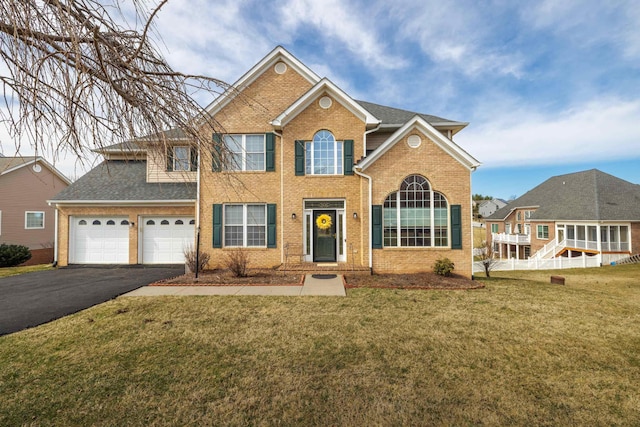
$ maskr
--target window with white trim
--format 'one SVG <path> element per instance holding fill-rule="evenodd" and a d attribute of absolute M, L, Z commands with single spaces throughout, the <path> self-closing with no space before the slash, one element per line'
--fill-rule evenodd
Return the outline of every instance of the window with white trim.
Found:
<path fill-rule="evenodd" d="M 343 175 L 343 141 L 336 141 L 334 135 L 327 130 L 321 130 L 314 135 L 313 140 L 305 142 L 305 151 L 306 175 Z"/>
<path fill-rule="evenodd" d="M 266 158 L 265 139 L 265 134 L 230 134 L 224 136 L 224 143 L 229 152 L 230 157 L 225 169 L 232 171 L 265 171 Z"/>
<path fill-rule="evenodd" d="M 224 247 L 266 247 L 267 217 L 265 204 L 229 204 L 224 206 L 224 215 L 223 219 L 224 227 Z"/>
<path fill-rule="evenodd" d="M 189 146 L 173 146 L 173 171 L 190 171 L 191 167 L 191 161 L 190 156 L 191 150 Z"/>
<path fill-rule="evenodd" d="M 491 224 L 491 232 L 494 233 L 498 233 L 499 231 L 499 225 L 497 224 Z"/>
<path fill-rule="evenodd" d="M 39 211 L 25 211 L 25 229 L 45 229 L 44 216 L 45 212 Z"/>
<path fill-rule="evenodd" d="M 548 225 L 537 225 L 537 238 L 540 239 L 549 239 L 549 229 Z"/>
<path fill-rule="evenodd" d="M 385 247 L 445 247 L 449 245 L 449 213 L 447 200 L 442 194 L 431 189 L 429 183 L 424 177 L 417 175 L 411 175 L 402 182 L 400 190 L 389 195 L 385 200 L 383 208 L 383 242 Z"/>

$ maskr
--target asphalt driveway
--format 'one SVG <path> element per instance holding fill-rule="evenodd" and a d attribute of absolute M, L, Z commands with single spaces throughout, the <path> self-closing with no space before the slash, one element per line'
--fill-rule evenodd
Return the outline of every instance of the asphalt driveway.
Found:
<path fill-rule="evenodd" d="M 184 273 L 184 265 L 171 266 L 75 266 L 53 270 L 36 272 L 15 276 L 0 278 L 0 335 L 11 333 L 44 323 L 104 302 L 148 284 L 162 279 L 179 275 Z"/>

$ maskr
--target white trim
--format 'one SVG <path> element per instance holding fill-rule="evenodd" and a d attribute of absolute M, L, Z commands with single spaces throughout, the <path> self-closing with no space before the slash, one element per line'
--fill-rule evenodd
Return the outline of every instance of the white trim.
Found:
<path fill-rule="evenodd" d="M 26 161 L 25 162 L 0 172 L 0 176 L 10 173 L 23 167 L 38 163 L 40 163 L 47 167 L 53 174 L 57 176 L 68 185 L 72 183 L 67 177 L 61 173 L 52 165 L 43 158 L 38 156 Z M 15 156 L 14 159 L 18 159 Z"/>
<path fill-rule="evenodd" d="M 422 133 L 469 170 L 475 170 L 481 163 L 452 141 L 446 137 L 440 132 L 418 115 L 416 115 L 392 135 L 371 154 L 362 161 L 356 167 L 364 171 L 410 132 L 415 129 Z"/>
<path fill-rule="evenodd" d="M 221 239 L 223 248 L 268 248 L 268 208 L 267 203 L 224 203 L 222 206 L 222 222 Z M 262 206 L 264 209 L 264 225 L 252 225 L 263 227 L 265 232 L 264 239 L 264 245 L 253 245 L 249 246 L 247 243 L 248 239 L 248 206 Z M 239 246 L 235 245 L 226 245 L 226 226 L 233 226 L 237 227 L 239 224 L 228 225 L 226 220 L 227 206 L 242 206 L 242 220 L 241 224 L 242 228 L 242 245 Z"/>
<path fill-rule="evenodd" d="M 25 211 L 25 217 L 24 228 L 27 230 L 45 229 L 45 212 L 43 211 Z M 29 227 L 28 224 L 28 214 L 31 214 L 42 214 L 42 227 Z"/>
<path fill-rule="evenodd" d="M 277 46 L 259 62 L 246 73 L 221 95 L 204 109 L 210 115 L 214 115 L 230 102 L 244 89 L 260 77 L 266 71 L 270 69 L 276 63 L 282 61 L 298 73 L 309 82 L 314 84 L 320 81 L 320 77 L 281 46 Z"/>
<path fill-rule="evenodd" d="M 270 122 L 276 129 L 280 130 L 294 118 L 303 111 L 317 99 L 323 96 L 327 95 L 331 97 L 364 122 L 368 126 L 378 126 L 380 121 L 327 78 L 323 78 L 314 86 L 272 121 Z"/>

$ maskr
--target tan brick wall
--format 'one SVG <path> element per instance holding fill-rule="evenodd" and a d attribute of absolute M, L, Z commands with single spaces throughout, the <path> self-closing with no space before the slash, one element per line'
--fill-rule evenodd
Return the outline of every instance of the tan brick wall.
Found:
<path fill-rule="evenodd" d="M 220 173 L 211 171 L 211 153 L 203 153 L 201 161 L 201 248 L 212 255 L 208 268 L 215 268 L 223 265 L 228 249 L 216 249 L 212 248 L 213 238 L 212 222 L 214 203 L 277 203 L 277 249 L 257 249 L 249 248 L 250 266 L 271 267 L 281 264 L 282 252 L 282 233 L 283 227 L 297 226 L 290 218 L 291 212 L 282 209 L 281 198 L 282 169 L 280 164 L 282 153 L 282 139 L 276 136 L 275 147 L 276 172 L 242 172 Z M 216 119 L 221 125 L 224 133 L 257 133 L 272 132 L 273 128 L 269 123 L 307 91 L 312 85 L 290 67 L 282 75 L 275 73 L 272 67 L 267 70 L 216 115 Z M 299 208 L 297 224 L 301 224 L 302 218 Z"/>
<path fill-rule="evenodd" d="M 450 205 L 461 205 L 463 250 L 457 250 L 434 248 L 391 248 L 377 249 L 373 251 L 373 268 L 375 272 L 431 271 L 434 263 L 439 257 L 447 257 L 455 263 L 455 273 L 470 277 L 472 273 L 472 236 L 470 171 L 421 133 L 414 131 L 397 143 L 365 172 L 374 178 L 372 205 L 382 205 L 389 194 L 398 190 L 403 179 L 412 174 L 420 174 L 428 180 L 433 190 L 443 193 Z M 420 135 L 423 143 L 417 148 L 410 148 L 405 141 L 412 134 Z"/>
<path fill-rule="evenodd" d="M 70 232 L 69 219 L 70 216 L 127 216 L 129 221 L 134 223 L 135 227 L 130 227 L 129 232 L 129 264 L 138 264 L 138 216 L 166 215 L 167 216 L 195 216 L 195 206 L 165 207 L 146 207 L 142 206 L 122 207 L 106 207 L 59 207 L 58 228 L 58 265 L 63 266 L 68 265 L 69 245 L 69 230 Z"/>

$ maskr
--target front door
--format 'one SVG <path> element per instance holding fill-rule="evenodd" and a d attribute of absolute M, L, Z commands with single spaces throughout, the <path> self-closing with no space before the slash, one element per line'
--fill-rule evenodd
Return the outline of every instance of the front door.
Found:
<path fill-rule="evenodd" d="M 336 262 L 336 210 L 313 210 L 313 216 L 314 220 L 313 225 L 313 262 Z"/>

